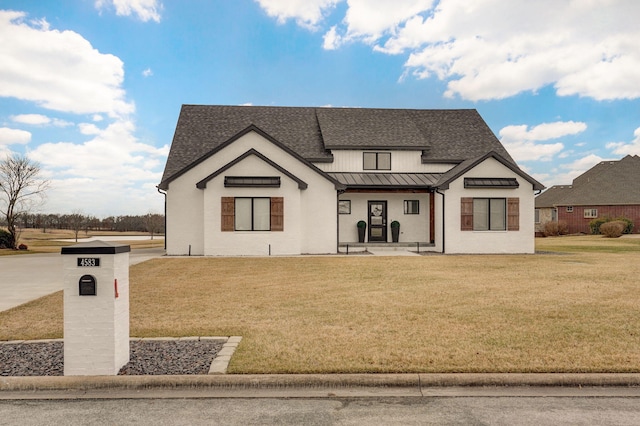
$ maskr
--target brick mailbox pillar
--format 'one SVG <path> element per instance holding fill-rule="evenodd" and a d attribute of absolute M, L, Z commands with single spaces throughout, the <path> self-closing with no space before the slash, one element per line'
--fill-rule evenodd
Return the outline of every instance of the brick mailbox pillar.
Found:
<path fill-rule="evenodd" d="M 116 375 L 122 366 L 129 362 L 129 258 L 130 246 L 112 244 L 100 241 L 71 245 L 62 248 L 64 275 L 64 375 Z"/>

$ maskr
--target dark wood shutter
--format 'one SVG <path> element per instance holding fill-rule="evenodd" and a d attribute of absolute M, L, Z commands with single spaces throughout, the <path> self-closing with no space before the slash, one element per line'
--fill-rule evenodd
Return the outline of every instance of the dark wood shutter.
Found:
<path fill-rule="evenodd" d="M 461 231 L 473 231 L 473 198 L 469 197 L 462 197 L 461 200 Z"/>
<path fill-rule="evenodd" d="M 271 231 L 284 231 L 284 208 L 283 204 L 284 200 L 283 197 L 271 197 Z"/>
<path fill-rule="evenodd" d="M 507 198 L 507 231 L 519 231 L 519 198 Z"/>
<path fill-rule="evenodd" d="M 235 207 L 235 197 L 221 197 L 221 232 L 230 232 L 234 231 Z"/>

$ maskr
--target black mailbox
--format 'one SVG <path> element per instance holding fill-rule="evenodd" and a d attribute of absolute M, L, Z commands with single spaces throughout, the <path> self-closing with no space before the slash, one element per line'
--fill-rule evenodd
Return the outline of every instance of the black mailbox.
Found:
<path fill-rule="evenodd" d="M 90 275 L 83 275 L 79 281 L 79 296 L 97 296 L 96 278 Z"/>

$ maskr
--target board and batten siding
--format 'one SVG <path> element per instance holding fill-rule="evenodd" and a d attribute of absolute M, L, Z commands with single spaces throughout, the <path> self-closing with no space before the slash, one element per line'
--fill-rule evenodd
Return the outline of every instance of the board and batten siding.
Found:
<path fill-rule="evenodd" d="M 363 170 L 363 152 L 391 152 L 391 170 L 381 170 L 377 172 L 413 173 L 444 173 L 457 164 L 423 164 L 421 160 L 422 151 L 372 149 L 370 150 L 332 150 L 334 160 L 330 163 L 314 163 L 318 168 L 326 172 L 376 172 L 375 170 Z"/>

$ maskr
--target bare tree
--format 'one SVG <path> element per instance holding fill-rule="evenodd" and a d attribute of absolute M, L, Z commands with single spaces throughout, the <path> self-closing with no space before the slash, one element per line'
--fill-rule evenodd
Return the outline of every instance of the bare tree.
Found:
<path fill-rule="evenodd" d="M 86 219 L 84 215 L 81 210 L 74 210 L 71 214 L 67 216 L 69 225 L 74 232 L 75 236 L 75 242 L 78 242 L 78 235 L 83 226 L 86 222 Z"/>
<path fill-rule="evenodd" d="M 155 234 L 160 233 L 162 230 L 164 222 L 164 216 L 159 214 L 148 213 L 144 218 L 144 222 L 146 230 L 150 233 L 150 239 L 153 240 Z"/>
<path fill-rule="evenodd" d="M 44 200 L 45 192 L 49 185 L 49 181 L 39 177 L 41 169 L 39 164 L 30 160 L 25 156 L 15 155 L 11 155 L 0 161 L 0 206 L 5 217 L 8 231 L 11 237 L 11 244 L 13 249 L 17 248 L 18 238 L 16 226 L 17 222 L 21 216 L 28 213 L 38 204 Z"/>

